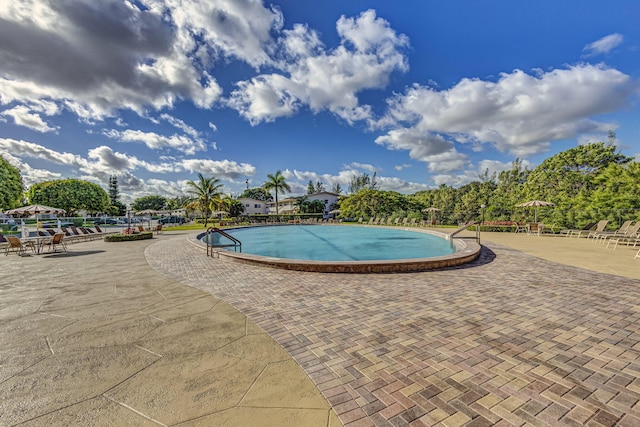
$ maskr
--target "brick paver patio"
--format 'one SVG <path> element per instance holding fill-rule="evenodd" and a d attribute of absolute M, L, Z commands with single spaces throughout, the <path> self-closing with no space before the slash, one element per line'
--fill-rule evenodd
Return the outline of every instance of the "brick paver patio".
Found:
<path fill-rule="evenodd" d="M 147 247 L 146 258 L 156 270 L 207 291 L 235 306 L 277 340 L 294 358 L 318 386 L 346 426 L 468 426 L 511 425 L 640 426 L 640 364 L 637 359 L 640 353 L 640 283 L 636 280 L 589 271 L 545 261 L 490 242 L 479 260 L 466 267 L 421 273 L 364 275 L 305 273 L 249 266 L 211 258 L 187 241 L 171 239 Z"/>

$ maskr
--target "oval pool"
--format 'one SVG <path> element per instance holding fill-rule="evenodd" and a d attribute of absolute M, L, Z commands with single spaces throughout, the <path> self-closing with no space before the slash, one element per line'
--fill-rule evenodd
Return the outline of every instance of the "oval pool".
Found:
<path fill-rule="evenodd" d="M 412 229 L 395 227 L 328 225 L 283 225 L 281 226 L 260 226 L 223 230 L 243 243 L 241 252 L 234 251 L 232 247 L 222 248 L 231 241 L 217 233 L 213 234 L 214 253 L 218 256 L 244 262 L 294 270 L 325 272 L 389 272 L 420 271 L 463 264 L 477 258 L 481 247 L 475 242 L 469 242 L 456 239 L 452 242 L 442 233 L 436 233 L 422 229 Z M 199 235 L 199 239 L 206 244 L 206 235 Z"/>
<path fill-rule="evenodd" d="M 414 258 L 422 258 L 448 255 L 455 252 L 455 246 L 447 240 L 433 235 L 395 228 L 369 227 L 348 227 L 336 225 L 296 225 L 292 226 L 272 226 L 231 229 L 226 232 L 241 241 L 243 253 L 271 257 L 304 260 L 327 261 L 353 261 L 392 260 Z M 220 234 L 214 234 L 214 245 L 219 244 L 232 243 Z"/>

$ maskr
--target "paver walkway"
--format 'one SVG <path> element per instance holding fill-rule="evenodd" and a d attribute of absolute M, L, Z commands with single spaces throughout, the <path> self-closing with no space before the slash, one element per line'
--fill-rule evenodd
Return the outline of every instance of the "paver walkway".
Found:
<path fill-rule="evenodd" d="M 346 426 L 447 426 L 532 425 L 640 426 L 640 373 L 640 281 L 552 263 L 490 242 L 479 260 L 467 267 L 422 273 L 363 275 L 304 273 L 249 266 L 206 257 L 203 251 L 184 241 L 162 241 L 147 248 L 146 255 L 151 265 L 164 274 L 204 290 L 238 308 L 279 342 L 292 355 L 322 391 Z"/>

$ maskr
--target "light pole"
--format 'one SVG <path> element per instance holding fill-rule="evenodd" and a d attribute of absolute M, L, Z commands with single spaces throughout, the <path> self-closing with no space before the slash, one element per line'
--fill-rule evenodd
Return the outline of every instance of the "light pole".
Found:
<path fill-rule="evenodd" d="M 481 204 L 481 224 L 478 229 L 480 230 L 482 225 L 484 224 L 485 212 L 486 205 L 485 204 Z M 478 235 L 478 243 L 480 243 L 480 232 Z"/>

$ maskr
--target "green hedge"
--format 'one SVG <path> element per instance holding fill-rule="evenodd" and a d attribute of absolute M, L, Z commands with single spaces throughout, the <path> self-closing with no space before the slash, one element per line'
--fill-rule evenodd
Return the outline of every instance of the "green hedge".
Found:
<path fill-rule="evenodd" d="M 133 241 L 151 239 L 153 238 L 153 232 L 141 232 L 143 233 L 129 234 L 111 234 L 103 237 L 105 242 L 112 242 Z"/>

